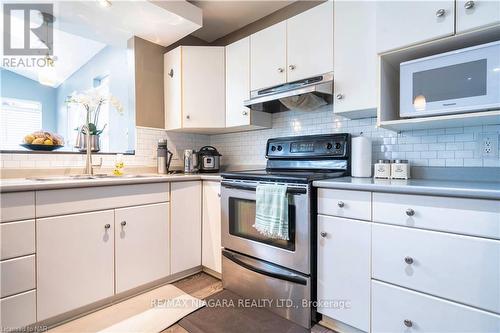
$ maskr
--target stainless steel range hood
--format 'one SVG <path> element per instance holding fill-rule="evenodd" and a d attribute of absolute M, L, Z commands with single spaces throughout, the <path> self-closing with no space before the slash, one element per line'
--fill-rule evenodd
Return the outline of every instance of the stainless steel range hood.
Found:
<path fill-rule="evenodd" d="M 307 94 L 311 94 L 315 95 L 314 100 L 319 101 L 318 96 L 323 101 L 321 105 L 332 103 L 333 89 L 333 72 L 324 74 L 306 79 L 259 90 L 255 90 L 251 92 L 250 100 L 245 101 L 244 105 L 254 110 L 272 113 L 290 110 L 279 100 L 286 100 L 291 97 L 298 96 L 308 97 Z M 314 109 L 313 104 L 310 109 Z"/>

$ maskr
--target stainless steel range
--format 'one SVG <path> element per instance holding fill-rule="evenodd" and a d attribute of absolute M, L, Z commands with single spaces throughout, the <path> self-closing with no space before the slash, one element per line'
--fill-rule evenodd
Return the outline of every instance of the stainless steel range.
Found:
<path fill-rule="evenodd" d="M 222 173 L 222 236 L 223 256 L 222 271 L 224 287 L 244 297 L 270 300 L 265 305 L 274 312 L 309 329 L 313 318 L 313 309 L 306 305 L 314 299 L 315 290 L 316 222 L 316 194 L 311 185 L 313 180 L 346 176 L 350 173 L 350 134 L 329 134 L 325 135 L 303 136 L 268 139 L 266 150 L 267 165 L 265 170 L 254 170 Z M 279 240 L 264 236 L 254 228 L 256 207 L 256 188 L 259 183 L 273 183 L 286 184 L 289 203 L 289 240 Z"/>

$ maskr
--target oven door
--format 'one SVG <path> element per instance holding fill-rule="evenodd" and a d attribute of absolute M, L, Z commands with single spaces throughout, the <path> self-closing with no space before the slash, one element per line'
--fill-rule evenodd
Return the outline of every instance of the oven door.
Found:
<path fill-rule="evenodd" d="M 400 117 L 415 117 L 496 109 L 500 108 L 500 42 L 488 44 L 408 62 L 400 64 Z"/>
<path fill-rule="evenodd" d="M 222 247 L 231 250 L 306 274 L 310 274 L 311 228 L 309 189 L 307 184 L 292 184 L 288 187 L 289 205 L 289 229 L 290 233 L 288 241 L 269 238 L 261 234 L 254 228 L 256 207 L 256 187 L 258 183 L 250 181 L 246 182 L 223 180 L 221 194 L 222 216 Z"/>

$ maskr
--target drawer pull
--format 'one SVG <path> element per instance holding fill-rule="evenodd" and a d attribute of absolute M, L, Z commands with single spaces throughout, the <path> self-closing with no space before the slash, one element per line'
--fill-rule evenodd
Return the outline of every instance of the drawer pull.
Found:
<path fill-rule="evenodd" d="M 413 209 L 409 208 L 406 210 L 406 215 L 412 217 L 410 216 L 414 216 L 415 215 L 415 211 Z"/>
<path fill-rule="evenodd" d="M 321 237 L 325 238 L 327 235 L 327 233 L 326 232 L 322 232 L 320 233 Z"/>
<path fill-rule="evenodd" d="M 414 260 L 412 257 L 407 256 L 407 257 L 404 258 L 405 263 L 409 265 L 413 264 Z"/>
<path fill-rule="evenodd" d="M 110 227 L 110 224 L 105 224 L 104 228 L 106 229 L 110 229 L 111 225 Z"/>
<path fill-rule="evenodd" d="M 408 319 L 404 320 L 404 325 L 407 327 L 412 327 L 413 325 L 412 321 L 410 320 L 406 320 Z"/>
<path fill-rule="evenodd" d="M 345 205 L 343 201 L 338 201 L 337 205 L 338 205 L 339 208 L 343 208 Z"/>
<path fill-rule="evenodd" d="M 121 224 L 121 226 L 124 226 L 128 223 L 126 221 L 122 221 Z"/>

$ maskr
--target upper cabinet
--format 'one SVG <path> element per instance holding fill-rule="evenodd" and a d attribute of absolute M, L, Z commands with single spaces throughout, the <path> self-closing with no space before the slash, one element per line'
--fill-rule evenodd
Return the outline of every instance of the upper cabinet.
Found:
<path fill-rule="evenodd" d="M 164 58 L 165 120 L 165 129 L 170 130 L 190 130 L 194 131 L 216 129 L 225 127 L 225 82 L 224 69 L 225 65 L 224 54 L 224 47 L 204 46 L 181 46 L 165 54 Z"/>
<path fill-rule="evenodd" d="M 254 90 L 286 83 L 286 20 L 256 33 L 250 36 L 251 48 L 250 56 L 251 68 L 251 90 Z"/>
<path fill-rule="evenodd" d="M 250 99 L 250 37 L 246 37 L 238 41 L 226 46 L 226 116 L 226 127 L 230 128 L 243 127 L 246 129 L 266 128 L 271 127 L 272 120 L 270 114 L 252 110 L 244 106 L 244 101 Z"/>
<path fill-rule="evenodd" d="M 457 33 L 463 32 L 491 25 L 500 23 L 500 2 L 487 0 L 483 1 L 479 0 L 475 1 L 471 1 L 457 0 L 456 5 L 456 11 L 457 18 L 456 27 Z"/>
<path fill-rule="evenodd" d="M 334 94 L 334 113 L 353 118 L 372 116 L 376 115 L 377 99 L 377 61 L 375 25 L 376 23 L 375 2 L 365 1 L 335 1 L 334 18 L 334 71 L 335 75 Z"/>
<path fill-rule="evenodd" d="M 258 32 L 250 36 L 251 49 L 250 53 L 251 81 L 251 90 L 255 90 L 282 84 L 333 71 L 333 1 L 327 1 L 303 13 Z"/>
<path fill-rule="evenodd" d="M 287 81 L 290 82 L 308 78 L 320 74 L 331 72 L 333 68 L 333 35 L 334 31 L 333 24 L 333 1 L 328 1 L 287 20 Z"/>
<path fill-rule="evenodd" d="M 380 53 L 444 37 L 453 35 L 455 31 L 455 0 L 448 0 L 446 1 L 376 1 L 376 15 L 377 51 Z"/>

